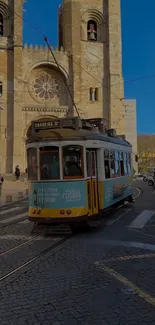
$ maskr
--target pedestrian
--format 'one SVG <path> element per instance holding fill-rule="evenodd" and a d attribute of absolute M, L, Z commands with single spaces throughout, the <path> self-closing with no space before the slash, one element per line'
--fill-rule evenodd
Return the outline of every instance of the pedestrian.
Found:
<path fill-rule="evenodd" d="M 20 174 L 20 169 L 18 164 L 15 169 L 15 172 L 16 180 L 19 180 Z"/>
<path fill-rule="evenodd" d="M 1 175 L 0 177 L 0 196 L 1 198 L 2 191 L 2 187 L 4 180 L 4 179 Z"/>

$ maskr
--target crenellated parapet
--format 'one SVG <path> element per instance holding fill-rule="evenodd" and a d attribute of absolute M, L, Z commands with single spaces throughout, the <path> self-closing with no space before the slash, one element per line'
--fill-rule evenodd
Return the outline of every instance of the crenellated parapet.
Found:
<path fill-rule="evenodd" d="M 44 52 L 45 53 L 49 52 L 48 46 L 47 45 L 43 46 L 45 45 L 39 45 L 29 44 L 25 43 L 23 47 L 23 50 L 27 52 L 33 52 L 33 51 L 35 52 L 36 51 L 40 53 L 40 52 Z M 61 48 L 58 47 L 51 47 L 52 51 L 56 53 L 56 54 L 58 53 L 62 53 L 67 55 L 67 51 L 66 53 L 62 46 Z"/>
<path fill-rule="evenodd" d="M 31 45 L 25 44 L 23 47 L 23 55 L 22 53 L 23 59 L 23 71 L 25 70 L 29 71 L 30 66 L 32 66 L 38 63 L 40 64 L 50 62 L 50 63 L 54 62 L 52 55 L 50 52 L 50 51 L 47 46 L 41 46 L 43 45 L 37 46 L 39 45 L 35 45 L 29 44 Z M 58 63 L 59 64 L 64 67 L 65 70 L 68 71 L 68 56 L 66 52 L 65 52 L 63 48 L 59 48 L 57 47 L 55 48 L 51 47 L 52 50 Z"/>

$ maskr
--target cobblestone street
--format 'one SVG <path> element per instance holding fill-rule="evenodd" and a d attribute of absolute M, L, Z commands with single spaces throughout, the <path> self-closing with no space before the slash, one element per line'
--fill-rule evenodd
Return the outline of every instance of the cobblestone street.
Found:
<path fill-rule="evenodd" d="M 47 233 L 44 229 L 37 229 L 26 219 L 27 204 L 26 200 L 0 210 L 0 325 L 75 325 L 79 324 L 86 325 L 138 325 L 155 324 L 155 264 L 154 260 L 155 254 L 155 209 L 154 190 L 141 181 L 134 183 L 136 204 L 128 204 L 111 214 L 99 230 L 79 234 L 71 237 L 70 233 L 60 234 Z"/>

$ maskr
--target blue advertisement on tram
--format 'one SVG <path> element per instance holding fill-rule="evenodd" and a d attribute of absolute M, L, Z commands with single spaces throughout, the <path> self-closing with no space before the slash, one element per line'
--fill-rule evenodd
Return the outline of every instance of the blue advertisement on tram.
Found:
<path fill-rule="evenodd" d="M 119 178 L 119 181 L 118 178 L 104 181 L 104 208 L 108 207 L 116 203 L 122 199 L 131 195 L 132 193 L 132 184 L 131 186 L 129 177 L 124 178 L 123 176 L 123 178 Z"/>
<path fill-rule="evenodd" d="M 85 207 L 87 203 L 86 202 L 86 185 L 85 181 L 80 181 L 76 182 L 72 181 L 74 182 L 54 182 L 50 183 L 42 182 L 32 182 L 31 184 L 31 188 L 29 194 L 29 206 L 32 208 L 38 207 L 39 208 L 43 208 L 43 207 L 55 209 L 64 208 L 74 208 Z"/>

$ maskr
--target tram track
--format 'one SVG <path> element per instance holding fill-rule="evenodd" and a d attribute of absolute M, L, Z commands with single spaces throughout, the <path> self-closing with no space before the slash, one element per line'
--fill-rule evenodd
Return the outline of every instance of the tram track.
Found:
<path fill-rule="evenodd" d="M 19 248 L 23 247 L 23 246 L 32 242 L 36 240 L 36 239 L 40 239 L 43 237 L 41 236 L 37 235 L 39 236 L 34 236 L 34 237 L 26 241 L 11 248 L 0 253 L 0 257 L 5 256 L 10 253 L 14 251 Z"/>
<path fill-rule="evenodd" d="M 21 270 L 22 270 L 28 266 L 28 265 L 32 264 L 36 261 L 50 252 L 54 249 L 60 246 L 64 243 L 66 242 L 73 237 L 77 235 L 74 234 L 69 234 L 71 235 L 66 236 L 63 238 L 59 240 L 55 243 L 54 243 L 40 252 L 32 258 L 27 261 L 19 266 L 15 268 L 9 272 L 0 277 L 0 283 L 12 276 L 14 274 Z M 31 241 L 26 241 L 26 242 L 20 245 L 18 245 L 9 250 L 6 251 L 1 254 L 0 253 L 0 257 L 5 256 L 3 255 L 7 254 L 12 251 L 16 250 L 16 249 L 21 247 L 25 245 L 23 244 L 27 244 Z M 24 273 L 20 274 L 19 273 L 18 279 L 22 274 Z M 36 236 L 37 238 L 43 236 Z M 14 280 L 10 282 L 14 282 L 16 280 Z M 32 240 L 33 242 L 33 239 Z"/>
<path fill-rule="evenodd" d="M 14 275 L 17 274 L 17 278 L 16 279 L 20 277 L 23 273 L 23 272 L 18 274 L 18 272 L 23 270 L 27 267 L 31 265 L 50 252 L 61 245 L 66 242 L 73 237 L 77 236 L 79 234 L 72 234 L 74 233 L 68 234 L 64 233 L 63 235 L 61 232 L 61 238 L 57 240 L 56 235 L 57 235 L 60 234 L 58 232 L 54 233 L 47 231 L 49 232 L 44 232 L 40 234 L 35 235 L 22 243 L 19 244 L 7 250 L 5 250 L 1 253 L 0 254 L 0 258 L 8 256 L 21 249 L 25 246 L 30 244 L 35 241 L 44 239 L 48 238 L 50 242 L 50 235 L 55 235 L 53 239 L 58 241 L 56 242 L 51 244 L 51 245 L 44 249 L 33 257 L 22 263 L 22 264 L 6 273 L 0 277 L 0 283 L 10 278 Z M 0 226 L 0 228 L 6 227 L 11 225 L 14 223 L 18 223 L 22 220 L 17 220 L 16 222 L 7 223 L 6 225 Z M 134 186 L 138 191 L 139 195 L 135 195 L 134 198 L 135 199 L 141 194 L 141 190 L 138 188 Z M 121 205 L 114 211 L 120 210 L 123 206 Z M 12 282 L 16 281 L 13 278 L 11 282 Z M 39 230 L 44 230 L 44 226 L 43 229 L 40 228 Z M 26 218 L 22 219 L 23 220 L 28 218 Z M 33 232 L 32 230 L 31 235 Z"/>

